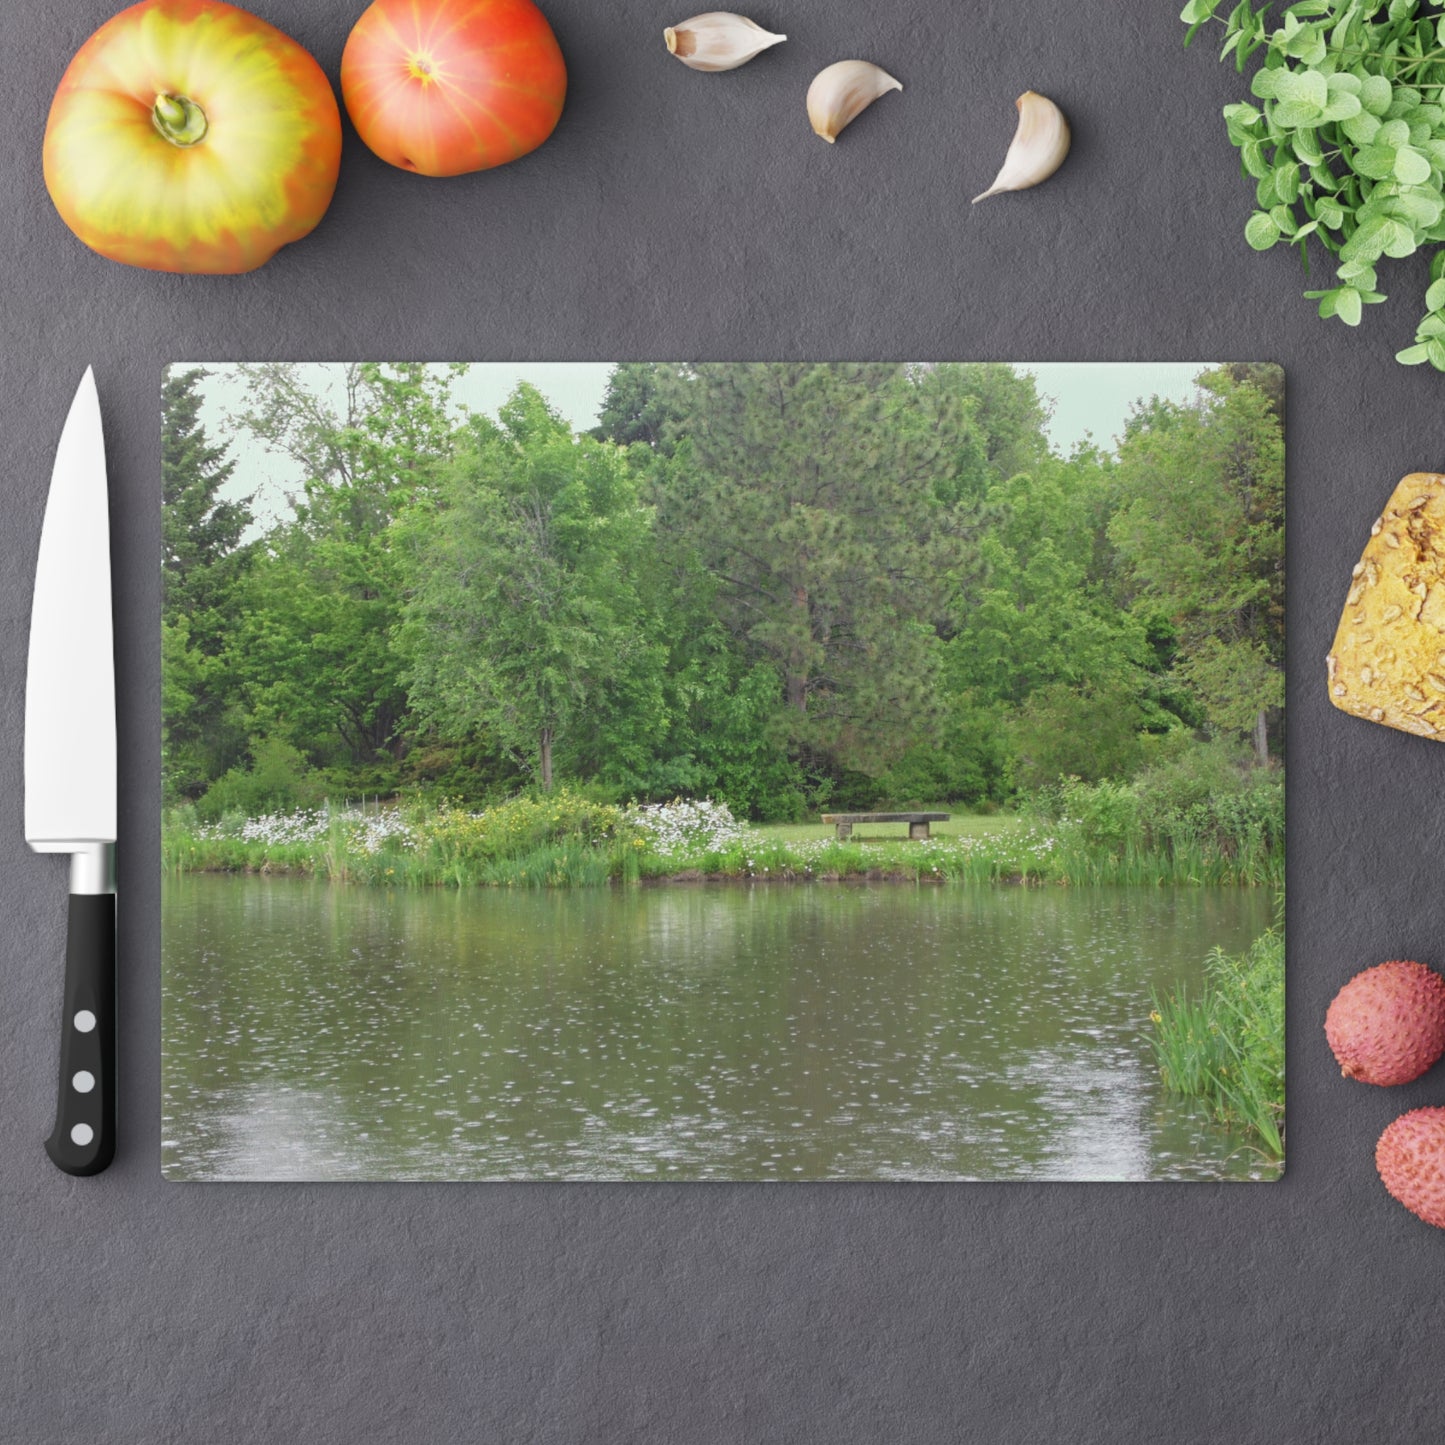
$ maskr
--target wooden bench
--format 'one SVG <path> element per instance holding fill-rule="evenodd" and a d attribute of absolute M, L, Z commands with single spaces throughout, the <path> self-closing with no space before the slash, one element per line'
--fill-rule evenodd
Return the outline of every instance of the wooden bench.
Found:
<path fill-rule="evenodd" d="M 912 840 L 927 840 L 930 836 L 930 823 L 947 821 L 951 815 L 943 812 L 890 812 L 886 813 L 846 813 L 821 815 L 822 822 L 835 825 L 837 839 L 841 841 L 849 838 L 856 823 L 905 823 L 909 825 L 908 838 Z"/>

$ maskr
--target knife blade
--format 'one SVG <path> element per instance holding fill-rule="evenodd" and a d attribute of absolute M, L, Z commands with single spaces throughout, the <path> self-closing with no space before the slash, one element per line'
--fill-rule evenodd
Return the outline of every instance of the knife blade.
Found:
<path fill-rule="evenodd" d="M 101 412 L 93 371 L 88 367 L 77 390 L 58 444 L 41 536 L 32 606 L 25 707 L 24 779 L 26 841 L 35 852 L 71 854 L 58 1103 L 54 1130 L 44 1145 L 52 1161 L 69 1175 L 95 1175 L 110 1165 L 115 1147 L 115 936 L 114 846 L 117 833 L 117 751 L 108 497 Z"/>

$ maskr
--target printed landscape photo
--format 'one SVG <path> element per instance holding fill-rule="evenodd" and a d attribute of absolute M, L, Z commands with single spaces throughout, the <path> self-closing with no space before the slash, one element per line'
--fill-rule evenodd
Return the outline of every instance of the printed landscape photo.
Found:
<path fill-rule="evenodd" d="M 173 364 L 163 384 L 163 1170 L 170 1180 L 1268 1180 L 1284 1159 L 1284 374 L 1273 364 L 625 363 Z"/>

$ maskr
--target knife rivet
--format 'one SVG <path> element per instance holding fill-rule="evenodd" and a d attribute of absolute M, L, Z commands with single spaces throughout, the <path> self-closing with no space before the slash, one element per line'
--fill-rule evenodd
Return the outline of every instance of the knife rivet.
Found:
<path fill-rule="evenodd" d="M 96 1028 L 97 1018 L 91 1010 L 81 1009 L 74 1016 L 74 1026 L 79 1032 L 86 1033 L 92 1032 Z"/>
<path fill-rule="evenodd" d="M 83 1123 L 78 1123 L 70 1130 L 70 1139 L 76 1144 L 82 1146 L 90 1144 L 94 1137 L 94 1131 L 90 1125 Z"/>
<path fill-rule="evenodd" d="M 94 1076 L 90 1071 L 82 1070 L 73 1075 L 72 1086 L 78 1093 L 89 1093 L 94 1089 L 96 1081 Z"/>

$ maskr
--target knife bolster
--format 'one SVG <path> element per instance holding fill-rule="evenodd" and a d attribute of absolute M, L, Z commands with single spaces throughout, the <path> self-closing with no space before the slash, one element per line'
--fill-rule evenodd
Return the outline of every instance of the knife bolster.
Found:
<path fill-rule="evenodd" d="M 115 844 L 106 842 L 85 843 L 72 853 L 69 891 L 71 895 L 94 896 L 115 893 L 114 862 Z"/>

